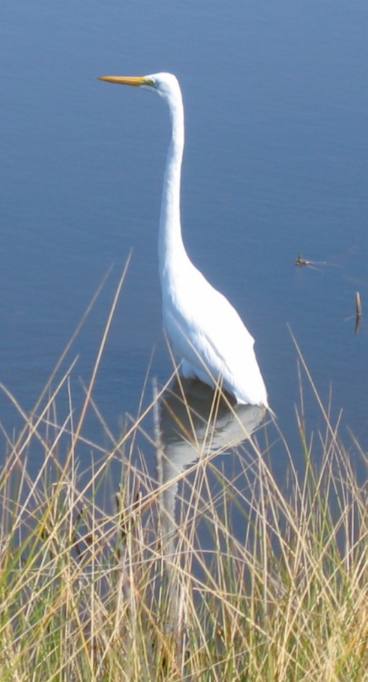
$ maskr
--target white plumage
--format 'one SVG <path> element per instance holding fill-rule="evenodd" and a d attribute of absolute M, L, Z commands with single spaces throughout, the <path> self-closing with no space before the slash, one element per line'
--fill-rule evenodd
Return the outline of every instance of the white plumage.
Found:
<path fill-rule="evenodd" d="M 239 403 L 267 406 L 267 393 L 254 351 L 254 341 L 237 312 L 225 296 L 213 287 L 189 259 L 182 240 L 180 213 L 181 168 L 184 145 L 184 114 L 180 87 L 174 75 L 166 73 L 159 73 L 143 77 L 105 76 L 101 80 L 117 83 L 145 87 L 159 94 L 167 101 L 171 117 L 171 134 L 163 186 L 159 235 L 159 265 L 162 294 L 163 322 L 174 349 L 181 362 L 181 371 L 185 377 L 196 377 L 210 385 L 221 381 L 224 388 L 233 395 Z"/>

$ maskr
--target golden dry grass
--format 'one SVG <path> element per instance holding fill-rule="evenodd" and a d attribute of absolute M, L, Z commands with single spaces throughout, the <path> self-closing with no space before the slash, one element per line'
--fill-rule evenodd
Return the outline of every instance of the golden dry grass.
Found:
<path fill-rule="evenodd" d="M 367 455 L 353 438 L 346 450 L 327 411 L 320 405 L 325 424 L 324 434 L 309 440 L 305 431 L 302 410 L 296 419 L 304 461 L 303 471 L 296 472 L 294 456 L 274 421 L 258 427 L 251 436 L 231 405 L 226 407 L 232 425 L 245 429 L 243 442 L 218 438 L 218 420 L 222 410 L 217 393 L 198 436 L 194 411 L 179 387 L 180 413 L 171 415 L 180 434 L 177 472 L 172 469 L 159 418 L 170 394 L 165 387 L 155 391 L 150 405 L 116 437 L 108 430 L 93 400 L 93 387 L 123 279 L 111 310 L 84 401 L 76 412 L 70 385 L 70 368 L 59 381 L 55 375 L 30 415 L 7 393 L 23 418 L 23 427 L 14 439 L 3 433 L 6 455 L 0 478 L 0 681 L 157 681 L 206 680 L 350 682 L 368 680 L 368 568 Z M 92 443 L 85 432 L 87 412 L 98 416 L 107 446 Z M 43 465 L 31 476 L 27 457 L 36 449 Z M 157 471 L 148 470 L 144 448 L 157 454 Z M 145 434 L 146 414 L 153 414 L 154 434 Z M 70 406 L 61 423 L 57 418 L 59 401 Z M 284 459 L 283 476 L 273 474 L 272 463 Z M 359 457 L 360 479 L 354 471 Z"/>

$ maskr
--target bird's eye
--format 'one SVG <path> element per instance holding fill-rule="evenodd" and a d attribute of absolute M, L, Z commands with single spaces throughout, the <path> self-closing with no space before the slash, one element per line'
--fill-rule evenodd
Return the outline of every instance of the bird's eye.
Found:
<path fill-rule="evenodd" d="M 146 78 L 146 84 L 149 86 L 153 87 L 157 87 L 157 85 L 156 81 L 152 78 Z"/>

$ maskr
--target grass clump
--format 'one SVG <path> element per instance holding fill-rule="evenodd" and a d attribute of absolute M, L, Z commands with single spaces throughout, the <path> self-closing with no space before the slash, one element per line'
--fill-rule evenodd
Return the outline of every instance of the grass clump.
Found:
<path fill-rule="evenodd" d="M 293 457 L 275 422 L 260 424 L 264 416 L 255 408 L 233 408 L 219 392 L 194 400 L 179 382 L 174 392 L 166 387 L 157 392 L 148 407 L 115 438 L 101 419 L 105 446 L 90 441 L 85 434 L 86 412 L 99 413 L 93 401 L 93 385 L 101 352 L 80 410 L 74 411 L 68 371 L 53 392 L 49 389 L 30 416 L 17 406 L 25 423 L 16 438 L 10 439 L 4 432 L 7 454 L 0 477 L 0 681 L 88 681 L 112 682 L 197 680 L 202 681 L 368 681 L 368 522 L 366 477 L 367 455 L 352 438 L 349 452 L 338 437 L 337 429 L 325 413 L 325 434 L 309 441 L 301 417 L 296 415 L 305 467 L 297 472 Z M 147 451 L 156 452 L 157 466 L 149 468 L 138 439 L 146 436 Z M 37 449 L 42 464 L 34 475 L 27 459 Z M 57 419 L 56 401 L 70 405 L 62 420 Z M 144 418 L 153 417 L 153 435 L 148 435 Z M 359 479 L 351 461 L 361 460 Z"/>
<path fill-rule="evenodd" d="M 168 459 L 159 428 L 157 434 L 159 474 L 150 474 L 131 443 L 140 425 L 139 419 L 116 444 L 103 451 L 94 444 L 94 462 L 87 472 L 79 470 L 78 445 L 71 427 L 71 413 L 60 427 L 48 414 L 36 427 L 33 418 L 11 448 L 1 474 L 0 680 L 326 680 L 367 680 L 368 658 L 368 617 L 367 490 L 358 481 L 351 465 L 351 457 L 329 424 L 318 466 L 313 465 L 313 448 L 307 446 L 304 434 L 305 470 L 300 476 L 289 460 L 287 485 L 278 481 L 267 460 L 281 453 L 281 437 L 270 448 L 266 457 L 259 448 L 261 432 L 232 449 L 216 443 L 216 427 L 209 426 L 198 441 L 188 431 L 188 423 L 175 423 L 181 435 L 177 443 L 189 444 L 198 457 L 188 468 L 188 457 Z M 42 468 L 33 479 L 28 472 L 24 446 L 31 434 L 44 447 Z M 110 473 L 121 478 L 111 495 L 110 511 L 103 507 Z M 211 419 L 214 426 L 220 414 L 214 409 Z M 365 454 L 356 446 L 365 465 Z"/>

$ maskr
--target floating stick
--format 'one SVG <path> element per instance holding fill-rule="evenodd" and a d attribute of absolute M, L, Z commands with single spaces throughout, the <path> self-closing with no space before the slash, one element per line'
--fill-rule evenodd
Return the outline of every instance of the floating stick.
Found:
<path fill-rule="evenodd" d="M 362 315 L 362 304 L 360 294 L 358 290 L 355 294 L 355 334 L 359 333 L 361 323 Z"/>

